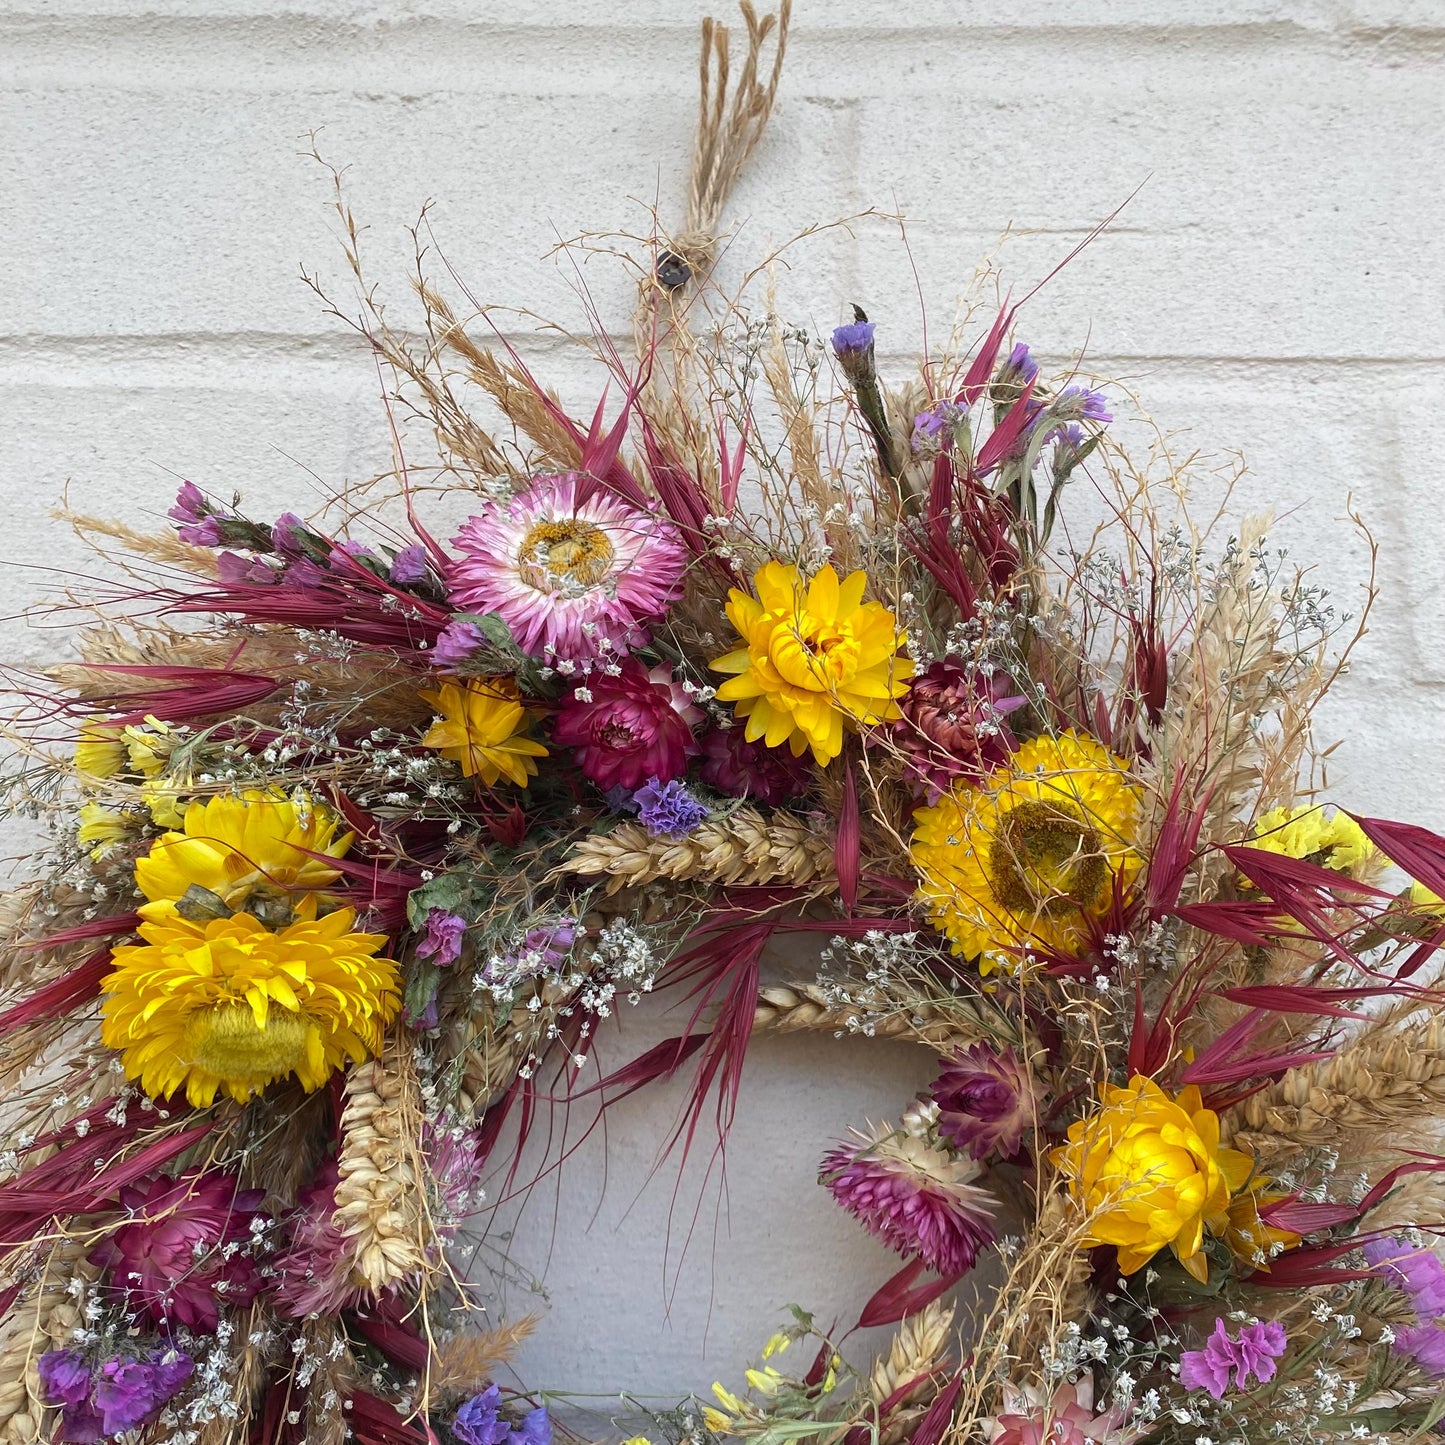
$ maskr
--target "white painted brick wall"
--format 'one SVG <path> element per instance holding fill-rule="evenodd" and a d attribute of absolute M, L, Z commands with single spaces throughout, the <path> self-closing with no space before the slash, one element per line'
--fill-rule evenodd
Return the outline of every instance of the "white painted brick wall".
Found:
<path fill-rule="evenodd" d="M 1445 203 L 1439 156 L 1445 121 L 1445 0 L 1063 0 L 1022 13 L 1012 0 L 800 0 L 782 97 L 765 145 L 731 204 L 740 255 L 856 208 L 900 206 L 935 328 L 1006 226 L 1016 233 L 997 256 L 1021 292 L 1141 183 L 1120 221 L 1029 306 L 1019 333 L 1059 360 L 1086 341 L 1093 368 L 1129 379 L 1166 428 L 1189 427 L 1204 451 L 1242 450 L 1254 468 L 1240 502 L 1289 512 L 1279 532 L 1351 601 L 1363 556 L 1341 519 L 1351 496 L 1379 536 L 1384 596 L 1373 633 L 1327 716 L 1338 735 L 1336 792 L 1353 806 L 1445 826 L 1445 600 L 1440 418 L 1445 410 Z M 676 216 L 693 124 L 696 31 L 702 0 L 0 0 L 0 521 L 4 521 L 0 613 L 19 614 L 49 567 L 89 565 L 45 515 L 66 482 L 79 509 L 160 516 L 181 473 L 221 493 L 241 488 L 257 514 L 310 502 L 316 484 L 361 480 L 388 460 L 370 363 L 296 279 L 300 262 L 341 283 L 322 174 L 297 156 L 312 129 L 348 174 L 376 277 L 401 296 L 409 254 L 403 227 L 432 196 L 437 240 L 479 296 L 578 320 L 569 276 L 541 257 L 559 235 L 641 226 L 648 201 Z M 922 1081 L 920 1056 L 812 1043 L 759 1048 L 742 1133 L 729 1163 L 731 1228 L 704 1214 L 667 1320 L 660 1255 L 670 1175 L 637 1194 L 674 1101 L 643 1102 L 614 1120 L 611 1173 L 601 1215 L 583 1236 L 601 1187 L 599 1155 L 581 1157 L 520 1228 L 514 1253 L 553 1293 L 549 1323 L 524 1360 L 533 1382 L 597 1389 L 698 1386 L 735 1372 L 788 1298 L 842 1315 L 891 1265 L 806 1184 L 825 1141 Z M 918 293 L 892 227 L 871 221 L 801 250 L 781 286 L 788 316 L 825 330 L 863 300 L 897 357 L 918 339 Z M 605 317 L 623 322 L 630 297 L 626 279 L 593 262 L 586 279 Z M 56 642 L 10 621 L 0 634 L 8 661 L 33 664 Z M 593 381 L 560 362 L 563 391 L 583 398 Z"/>

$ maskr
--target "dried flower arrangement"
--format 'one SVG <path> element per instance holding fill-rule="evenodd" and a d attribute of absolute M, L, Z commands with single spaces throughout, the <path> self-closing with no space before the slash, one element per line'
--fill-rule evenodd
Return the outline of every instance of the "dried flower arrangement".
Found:
<path fill-rule="evenodd" d="M 722 204 L 772 109 L 788 22 L 744 8 L 748 53 L 734 80 L 725 29 L 704 27 L 702 119 L 686 226 L 647 254 L 631 362 L 599 335 L 592 352 L 623 398 L 586 425 L 418 270 L 424 332 L 395 330 L 364 285 L 357 325 L 443 453 L 434 484 L 396 446 L 397 528 L 379 492 L 340 530 L 290 514 L 264 524 L 186 482 L 165 537 L 78 518 L 104 551 L 119 543 L 131 582 L 91 606 L 78 660 L 35 680 L 14 725 L 16 806 L 54 827 L 42 870 L 3 899 L 0 1440 L 543 1445 L 567 1426 L 493 1377 L 527 1326 L 485 1321 L 449 1251 L 483 1174 L 523 1140 L 543 1101 L 626 1092 L 691 1071 L 685 1141 L 714 1113 L 725 1134 L 751 1035 L 806 1030 L 918 1041 L 937 1056 L 937 1081 L 898 1120 L 823 1152 L 820 1183 L 903 1262 L 858 1323 L 897 1326 L 891 1348 L 859 1366 L 802 1310 L 768 1341 L 744 1388 L 655 1417 L 649 1432 L 676 1445 L 730 1436 L 839 1445 L 1103 1445 L 1424 1439 L 1445 1415 L 1445 1268 L 1431 1246 L 1444 1162 L 1432 1152 L 1445 1106 L 1445 1000 L 1434 986 L 1445 928 L 1445 838 L 1321 805 L 1310 717 L 1353 645 L 1329 604 L 1248 521 L 1225 540 L 1191 523 L 1186 482 L 1162 452 L 1140 469 L 1111 437 L 1101 391 L 1045 379 L 1005 309 L 899 386 L 884 383 L 863 314 L 822 342 L 720 291 L 711 271 Z M 683 1035 L 583 1083 L 600 1022 L 647 991 L 690 994 Z M 762 950 L 784 933 L 823 942 L 818 979 L 763 985 Z M 985 1253 L 1003 1260 L 1003 1285 L 967 1320 L 949 1294 Z M 1104 516 L 1086 546 L 1051 542 L 1081 491 Z M 426 522 L 435 491 L 466 498 L 469 517 L 445 546 Z M 468 393 L 487 398 L 506 428 L 482 423 Z M 358 281 L 357 230 L 337 199 Z"/>

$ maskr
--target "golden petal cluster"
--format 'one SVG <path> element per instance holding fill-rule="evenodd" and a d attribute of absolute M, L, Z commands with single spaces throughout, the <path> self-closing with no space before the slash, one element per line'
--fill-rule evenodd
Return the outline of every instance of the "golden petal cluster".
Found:
<path fill-rule="evenodd" d="M 737 715 L 746 719 L 745 738 L 776 748 L 786 743 L 795 757 L 810 749 L 815 760 L 824 767 L 842 751 L 845 726 L 878 724 L 900 716 L 896 699 L 904 694 L 915 665 L 899 653 L 906 639 L 897 629 L 895 615 L 880 603 L 862 601 L 868 584 L 865 572 L 856 571 L 841 581 L 832 566 L 825 566 L 806 582 L 797 567 L 774 560 L 765 564 L 754 577 L 755 596 L 733 588 L 725 611 L 745 644 L 711 663 L 713 670 L 733 675 L 717 689 L 718 699 L 734 703 Z"/>

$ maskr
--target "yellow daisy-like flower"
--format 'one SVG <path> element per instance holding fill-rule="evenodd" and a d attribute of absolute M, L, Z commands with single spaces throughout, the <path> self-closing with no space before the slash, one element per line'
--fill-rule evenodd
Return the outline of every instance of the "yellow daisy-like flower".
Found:
<path fill-rule="evenodd" d="M 177 740 L 170 725 L 149 714 L 143 724 L 126 726 L 122 733 L 131 769 L 149 779 L 155 779 L 165 771 Z"/>
<path fill-rule="evenodd" d="M 123 739 L 124 728 L 103 718 L 90 718 L 81 724 L 76 741 L 74 759 L 77 770 L 89 779 L 102 780 L 112 777 L 127 765 L 127 749 Z"/>
<path fill-rule="evenodd" d="M 184 810 L 184 831 L 164 834 L 136 864 L 136 883 L 149 901 L 139 909 L 143 917 L 154 920 L 174 913 L 176 904 L 194 884 L 217 895 L 231 908 L 243 907 L 251 893 L 305 895 L 327 887 L 341 875 L 322 858 L 338 858 L 347 853 L 353 834 L 338 834 L 338 819 L 303 795 L 288 799 L 254 789 L 237 796 L 220 796 L 191 802 Z"/>
<path fill-rule="evenodd" d="M 1327 814 L 1321 807 L 1278 808 L 1262 814 L 1253 825 L 1247 846 L 1296 859 L 1308 860 L 1328 869 L 1355 876 L 1379 860 L 1373 845 L 1355 820 L 1342 812 Z"/>
<path fill-rule="evenodd" d="M 87 802 L 79 808 L 77 838 L 82 845 L 90 847 L 92 860 L 101 861 L 116 848 L 129 840 L 134 830 L 134 822 L 123 813 L 107 808 L 97 802 Z"/>
<path fill-rule="evenodd" d="M 1087 919 L 1103 915 L 1111 905 L 1117 876 L 1127 888 L 1144 863 L 1133 847 L 1141 794 L 1121 760 L 1089 736 L 1069 731 L 1056 738 L 1039 737 L 1018 748 L 1009 767 L 994 772 L 980 788 L 960 782 L 934 805 L 917 810 L 910 854 L 922 879 L 918 892 L 936 926 L 951 940 L 955 954 L 980 957 L 981 972 L 988 973 L 1029 947 L 1068 951 L 1081 943 Z"/>
<path fill-rule="evenodd" d="M 1088 1212 L 1087 1229 L 1082 1244 L 1117 1246 L 1119 1272 L 1130 1276 L 1169 1245 L 1184 1268 L 1200 1282 L 1208 1282 L 1208 1260 L 1202 1249 L 1206 1230 L 1222 1236 L 1231 1228 L 1230 1198 L 1249 1181 L 1254 1162 L 1247 1153 L 1221 1147 L 1218 1115 L 1203 1107 L 1199 1088 L 1190 1085 L 1172 1099 L 1154 1080 L 1136 1075 L 1126 1088 L 1103 1085 L 1101 1107 L 1089 1117 L 1070 1126 L 1067 1143 L 1052 1151 L 1051 1159 L 1067 1180 L 1071 1196 Z"/>
<path fill-rule="evenodd" d="M 878 602 L 863 602 L 867 574 L 857 570 L 841 582 L 832 566 L 825 566 L 806 585 L 797 567 L 770 560 L 754 577 L 756 597 L 731 589 L 725 611 L 746 645 L 710 663 L 714 670 L 733 675 L 717 689 L 718 699 L 733 702 L 738 716 L 747 718 L 745 737 L 776 748 L 786 742 L 795 757 L 809 749 L 822 767 L 841 753 L 845 724 L 877 724 L 901 716 L 895 699 L 904 694 L 915 664 L 898 654 L 906 638 L 897 629 L 894 614 Z"/>
<path fill-rule="evenodd" d="M 524 788 L 538 771 L 535 759 L 549 755 L 544 745 L 523 735 L 529 721 L 515 683 L 507 677 L 468 679 L 462 684 L 444 681 L 437 690 L 424 690 L 419 695 L 441 715 L 422 739 L 423 745 L 460 764 L 465 777 L 479 776 L 489 787 L 504 777 Z"/>
<path fill-rule="evenodd" d="M 316 1089 L 349 1060 L 358 1063 L 380 1050 L 384 1029 L 400 1005 L 398 965 L 375 954 L 388 942 L 384 935 L 351 932 L 355 911 L 345 908 L 316 919 L 314 896 L 299 910 L 301 917 L 276 933 L 245 913 L 197 924 L 178 916 L 140 924 L 141 944 L 116 948 L 113 971 L 103 981 L 102 1042 L 120 1052 L 126 1074 L 154 1098 L 168 1098 L 183 1086 L 192 1106 L 208 1106 L 220 1091 L 242 1103 L 277 1079 L 294 1074 L 308 1092 Z"/>

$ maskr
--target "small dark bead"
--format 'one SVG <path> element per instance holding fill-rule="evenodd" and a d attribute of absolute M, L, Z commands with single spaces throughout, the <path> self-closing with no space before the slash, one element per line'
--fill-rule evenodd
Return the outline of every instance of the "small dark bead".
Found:
<path fill-rule="evenodd" d="M 656 265 L 655 274 L 659 283 L 668 290 L 676 290 L 686 285 L 692 278 L 692 268 L 681 255 L 669 250 L 659 254 Z"/>

